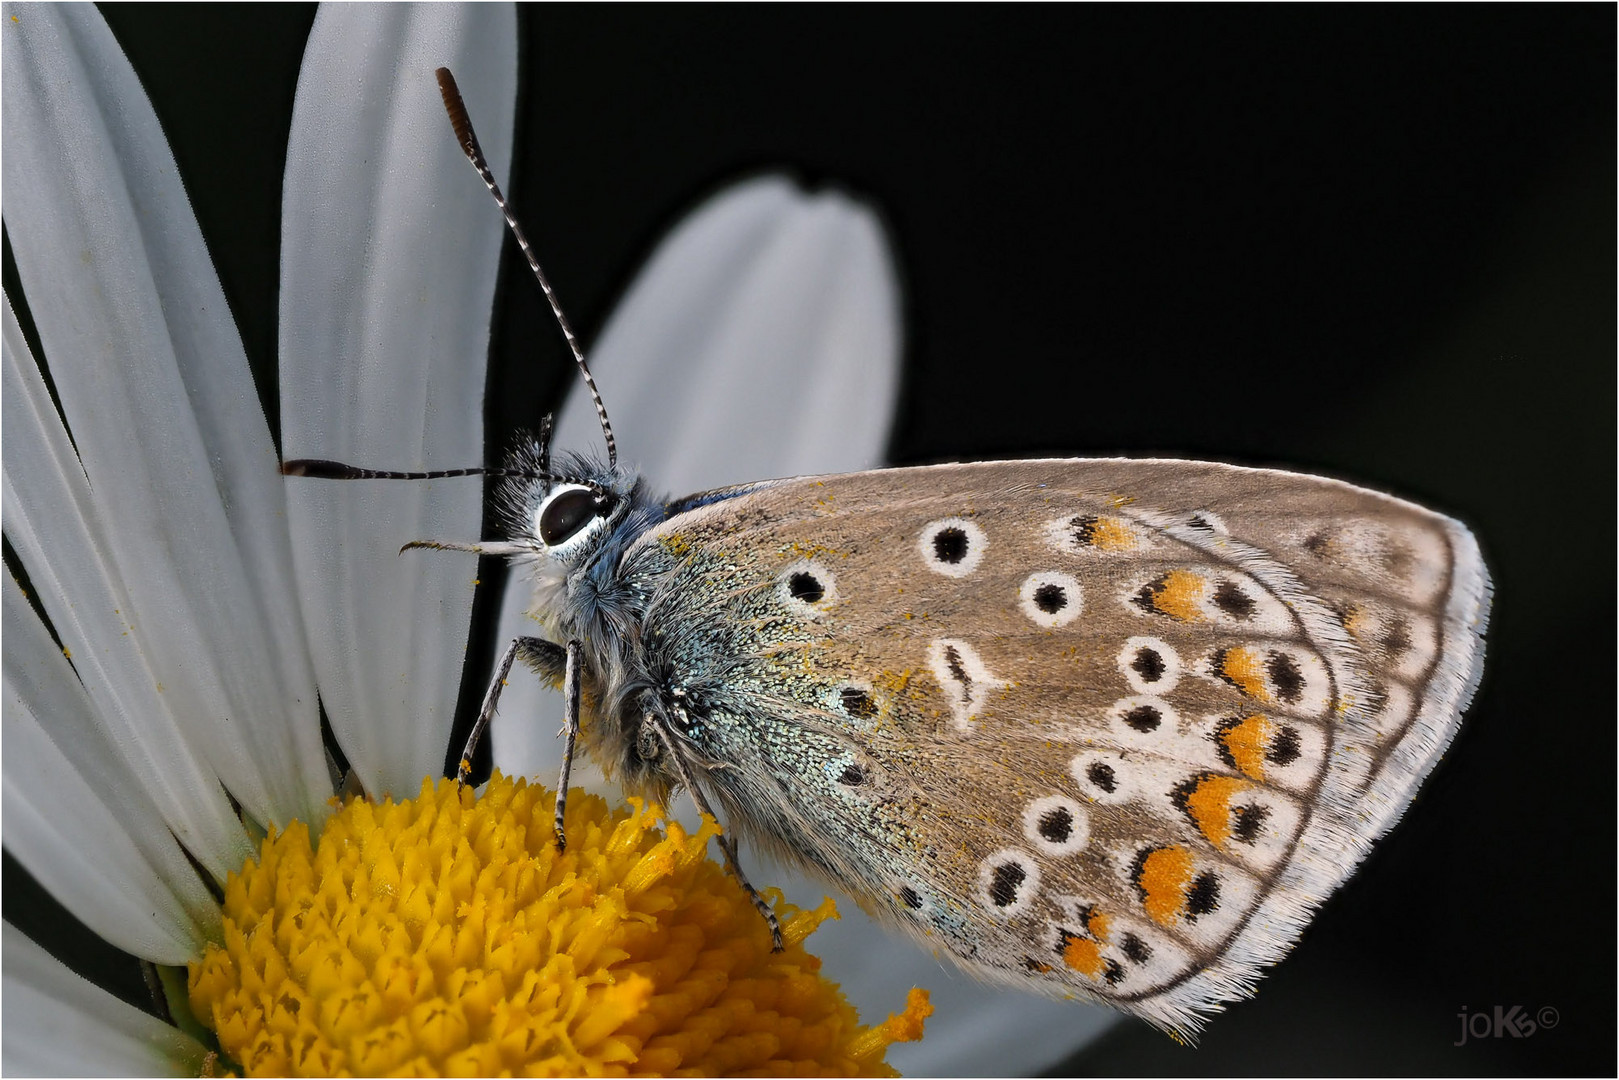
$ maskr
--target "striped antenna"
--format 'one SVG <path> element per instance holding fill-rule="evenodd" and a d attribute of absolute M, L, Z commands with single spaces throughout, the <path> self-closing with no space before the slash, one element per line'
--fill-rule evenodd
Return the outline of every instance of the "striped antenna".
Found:
<path fill-rule="evenodd" d="M 550 450 L 553 431 L 553 414 L 547 413 L 543 418 L 537 441 L 538 448 L 538 471 L 542 473 L 548 473 L 550 468 Z"/>
<path fill-rule="evenodd" d="M 537 480 L 549 485 L 565 482 L 578 484 L 602 499 L 611 498 L 611 493 L 595 481 L 587 479 L 564 481 L 543 469 L 516 469 L 504 467 L 476 467 L 426 471 L 404 471 L 367 469 L 327 459 L 293 459 L 281 463 L 280 471 L 285 476 L 348 480 L 424 480 L 472 476 Z M 549 460 L 548 452 L 542 450 L 545 462 Z M 544 437 L 549 438 L 549 423 Z"/>
<path fill-rule="evenodd" d="M 605 407 L 578 341 L 536 256 L 489 167 L 474 132 L 464 102 L 449 68 L 439 67 L 436 74 L 444 104 L 460 147 L 491 193 L 550 305 L 556 320 L 581 373 L 595 406 L 608 450 L 609 466 L 616 466 L 616 445 Z"/>
<path fill-rule="evenodd" d="M 478 467 L 428 471 L 402 471 L 366 469 L 326 459 L 294 459 L 281 463 L 280 470 L 283 475 L 327 479 L 388 479 L 421 480 L 482 475 L 537 480 L 554 484 L 555 478 L 545 472 L 494 467 Z"/>

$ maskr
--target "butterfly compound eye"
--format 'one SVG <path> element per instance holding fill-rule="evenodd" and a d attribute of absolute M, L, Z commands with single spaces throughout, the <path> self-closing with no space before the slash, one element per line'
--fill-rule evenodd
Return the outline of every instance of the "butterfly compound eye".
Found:
<path fill-rule="evenodd" d="M 548 547 L 554 547 L 567 541 L 596 519 L 605 516 L 608 507 L 591 489 L 580 487 L 560 491 L 549 498 L 538 515 L 538 538 Z"/>

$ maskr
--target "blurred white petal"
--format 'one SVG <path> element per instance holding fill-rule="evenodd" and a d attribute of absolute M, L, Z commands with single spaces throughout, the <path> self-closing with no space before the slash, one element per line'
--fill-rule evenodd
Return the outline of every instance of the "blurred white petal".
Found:
<path fill-rule="evenodd" d="M 3 949 L 4 1032 L 0 1032 L 0 1071 L 9 1076 L 195 1076 L 200 1074 L 207 1050 L 189 1036 L 104 991 L 71 971 L 9 923 L 0 928 L 0 945 Z"/>
<path fill-rule="evenodd" d="M 904 1076 L 1026 1076 L 1042 1074 L 1118 1021 L 1121 1015 L 1109 1009 L 1044 998 L 1023 991 L 976 981 L 945 958 L 935 958 L 919 945 L 881 930 L 846 897 L 836 893 L 842 921 L 823 925 L 812 939 L 830 977 L 836 978 L 865 1019 L 883 1016 L 911 985 L 928 988 L 935 1010 L 922 1041 L 892 1046 L 886 1060 Z M 829 890 L 807 881 L 785 891 L 800 904 L 818 899 Z"/>
<path fill-rule="evenodd" d="M 66 418 L 101 512 L 118 527 L 104 531 L 105 550 L 140 618 L 132 631 L 186 732 L 237 799 L 260 821 L 319 820 L 328 783 L 320 745 L 311 672 L 291 597 L 291 569 L 274 449 L 236 331 L 158 121 L 122 51 L 93 7 L 41 5 L 8 9 L 3 59 L 5 218 L 21 278 Z"/>
<path fill-rule="evenodd" d="M 617 308 L 591 353 L 625 461 L 643 466 L 651 481 L 678 495 L 730 484 L 810 472 L 852 471 L 880 466 L 897 397 L 901 336 L 898 285 L 879 222 L 871 211 L 837 192 L 805 193 L 785 177 L 767 176 L 736 184 L 705 202 L 659 245 Z M 560 449 L 593 449 L 601 445 L 596 417 L 582 394 L 574 394 L 559 420 L 555 442 Z"/>
<path fill-rule="evenodd" d="M 502 5 L 336 5 L 319 9 L 300 73 L 284 186 L 279 343 L 284 454 L 401 470 L 478 465 L 483 457 L 481 418 L 490 317 L 502 231 L 501 217 L 456 145 L 434 78 L 438 65 L 454 70 L 493 171 L 504 179 L 511 155 L 516 77 L 516 25 L 513 7 Z M 424 776 L 441 774 L 464 658 L 475 570 L 472 560 L 397 553 L 408 540 L 469 537 L 482 519 L 479 481 L 349 482 L 292 479 L 287 486 L 299 596 L 322 697 L 339 742 L 368 792 L 413 795 Z"/>
<path fill-rule="evenodd" d="M 3 388 L 0 399 L 3 410 L 3 509 L 5 529 L 60 640 L 73 654 L 75 666 L 111 744 L 119 748 L 133 776 L 151 797 L 174 835 L 221 881 L 252 852 L 248 839 L 210 765 L 202 760 L 153 668 L 138 627 L 125 614 L 136 611 L 117 567 L 107 524 L 23 338 L 8 300 L 3 309 Z"/>
<path fill-rule="evenodd" d="M 8 576 L 3 582 L 4 689 L 3 693 L 5 846 L 62 905 L 107 940 L 133 954 L 159 963 L 182 964 L 198 953 L 209 933 L 218 934 L 220 911 L 153 804 L 105 736 L 91 700 L 16 583 Z"/>

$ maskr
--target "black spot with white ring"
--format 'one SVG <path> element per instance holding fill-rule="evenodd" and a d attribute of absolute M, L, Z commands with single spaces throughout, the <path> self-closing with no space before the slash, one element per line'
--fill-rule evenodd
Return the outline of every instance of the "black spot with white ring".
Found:
<path fill-rule="evenodd" d="M 1209 914 L 1218 909 L 1220 897 L 1220 883 L 1218 877 L 1211 871 L 1207 871 L 1195 877 L 1187 891 L 1184 908 L 1188 921 L 1193 921 L 1200 916 Z"/>
<path fill-rule="evenodd" d="M 988 540 L 984 530 L 976 523 L 966 518 L 956 517 L 936 520 L 925 525 L 918 536 L 917 549 L 925 565 L 931 570 L 944 576 L 960 578 L 970 576 L 979 565 L 987 548 Z"/>
<path fill-rule="evenodd" d="M 1212 598 L 1215 606 L 1226 615 L 1234 620 L 1243 621 L 1252 617 L 1257 606 L 1256 601 L 1243 590 L 1235 581 L 1223 580 L 1217 586 Z"/>
<path fill-rule="evenodd" d="M 1067 808 L 1057 807 L 1048 811 L 1041 817 L 1037 828 L 1041 836 L 1052 843 L 1064 843 L 1072 833 L 1073 818 Z"/>
<path fill-rule="evenodd" d="M 1175 737 L 1179 731 L 1179 718 L 1175 710 L 1163 699 L 1151 694 L 1122 698 L 1108 710 L 1114 732 L 1124 740 L 1127 746 L 1162 745 L 1161 740 Z"/>
<path fill-rule="evenodd" d="M 1007 683 L 992 673 L 978 653 L 968 642 L 958 639 L 940 639 L 931 642 L 927 653 L 929 667 L 950 705 L 955 726 L 962 731 L 971 730 L 974 721 L 989 703 L 993 693 Z"/>
<path fill-rule="evenodd" d="M 1135 795 L 1132 779 L 1133 771 L 1123 752 L 1112 750 L 1089 750 L 1077 754 L 1069 763 L 1069 773 L 1077 783 L 1080 793 L 1086 801 L 1108 805 L 1120 805 L 1130 801 Z"/>
<path fill-rule="evenodd" d="M 1156 707 L 1149 704 L 1140 704 L 1131 708 L 1122 715 L 1125 723 L 1135 730 L 1144 734 L 1156 731 L 1162 722 L 1162 712 Z"/>
<path fill-rule="evenodd" d="M 1285 767 L 1297 761 L 1302 754 L 1301 739 L 1298 729 L 1290 725 L 1283 725 L 1272 738 L 1266 754 L 1266 760 L 1280 767 Z"/>
<path fill-rule="evenodd" d="M 1305 685 L 1305 678 L 1296 661 L 1286 653 L 1273 651 L 1268 654 L 1265 666 L 1272 686 L 1278 698 L 1288 704 L 1296 704 L 1301 698 Z"/>
<path fill-rule="evenodd" d="M 818 560 L 800 560 L 785 569 L 777 578 L 777 596 L 790 611 L 809 618 L 820 618 L 834 606 L 839 597 L 835 576 L 827 566 Z"/>
<path fill-rule="evenodd" d="M 1169 694 L 1178 685 L 1184 667 L 1176 650 L 1160 638 L 1149 636 L 1135 636 L 1128 639 L 1117 657 L 1119 671 L 1130 687 L 1138 693 L 1160 696 Z"/>
<path fill-rule="evenodd" d="M 1016 902 L 1018 892 L 1027 876 L 1027 871 L 1022 864 L 1014 862 L 1003 862 L 993 867 L 990 894 L 992 902 L 999 908 L 1008 908 Z"/>
<path fill-rule="evenodd" d="M 1080 584 L 1072 575 L 1056 571 L 1042 571 L 1030 575 L 1019 589 L 1020 606 L 1025 616 L 1037 625 L 1047 628 L 1056 628 L 1066 625 L 1079 617 L 1083 609 L 1083 594 Z"/>
<path fill-rule="evenodd" d="M 1003 849 L 986 858 L 981 865 L 979 877 L 979 898 L 998 917 L 1009 918 L 1022 913 L 1031 905 L 1039 889 L 1040 873 L 1037 863 L 1028 855 L 1014 849 Z"/>
<path fill-rule="evenodd" d="M 1022 822 L 1025 839 L 1038 850 L 1048 855 L 1067 856 L 1083 850 L 1089 840 L 1089 818 L 1082 804 L 1075 800 L 1061 795 L 1051 795 L 1034 800 L 1024 808 Z"/>
<path fill-rule="evenodd" d="M 1233 807 L 1231 832 L 1234 840 L 1252 846 L 1260 837 L 1261 831 L 1271 814 L 1271 808 L 1258 803 L 1251 803 Z"/>
<path fill-rule="evenodd" d="M 788 585 L 789 591 L 793 597 L 807 604 L 814 604 L 823 598 L 825 590 L 818 578 L 812 573 L 808 571 L 800 571 L 789 578 Z"/>
<path fill-rule="evenodd" d="M 951 564 L 958 564 L 966 557 L 969 546 L 967 534 L 961 529 L 956 527 L 947 527 L 937 531 L 933 536 L 933 542 L 935 557 L 940 562 Z"/>

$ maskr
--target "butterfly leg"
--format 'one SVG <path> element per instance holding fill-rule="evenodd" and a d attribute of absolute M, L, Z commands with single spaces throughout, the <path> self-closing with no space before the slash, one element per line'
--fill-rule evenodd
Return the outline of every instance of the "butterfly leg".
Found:
<path fill-rule="evenodd" d="M 781 953 L 784 948 L 783 936 L 779 921 L 774 912 L 751 883 L 741 868 L 738 859 L 736 841 L 732 836 L 720 835 L 717 840 L 724 856 L 729 870 L 737 880 L 770 929 L 773 953 Z M 712 813 L 704 809 L 704 813 Z"/>
<path fill-rule="evenodd" d="M 543 676 L 555 671 L 561 660 L 562 648 L 544 639 L 529 637 L 520 637 L 512 640 L 503 654 L 487 689 L 478 717 L 466 742 L 457 767 L 457 781 L 464 785 L 470 782 L 473 755 L 495 713 L 497 704 L 513 663 L 519 655 Z"/>
<path fill-rule="evenodd" d="M 765 921 L 771 932 L 772 952 L 782 952 L 784 947 L 783 936 L 778 918 L 741 869 L 734 840 L 728 835 L 722 834 L 717 839 L 729 871 L 736 879 Z M 684 759 L 676 749 L 669 731 L 652 716 L 648 714 L 643 723 L 651 726 L 660 736 L 683 785 L 700 812 L 718 821 L 701 789 L 693 780 Z"/>
<path fill-rule="evenodd" d="M 581 643 L 577 640 L 570 640 L 567 646 L 563 684 L 564 706 L 563 734 L 565 738 L 563 758 L 555 802 L 554 828 L 558 852 L 565 850 L 564 816 L 579 725 L 579 710 L 581 690 Z"/>

